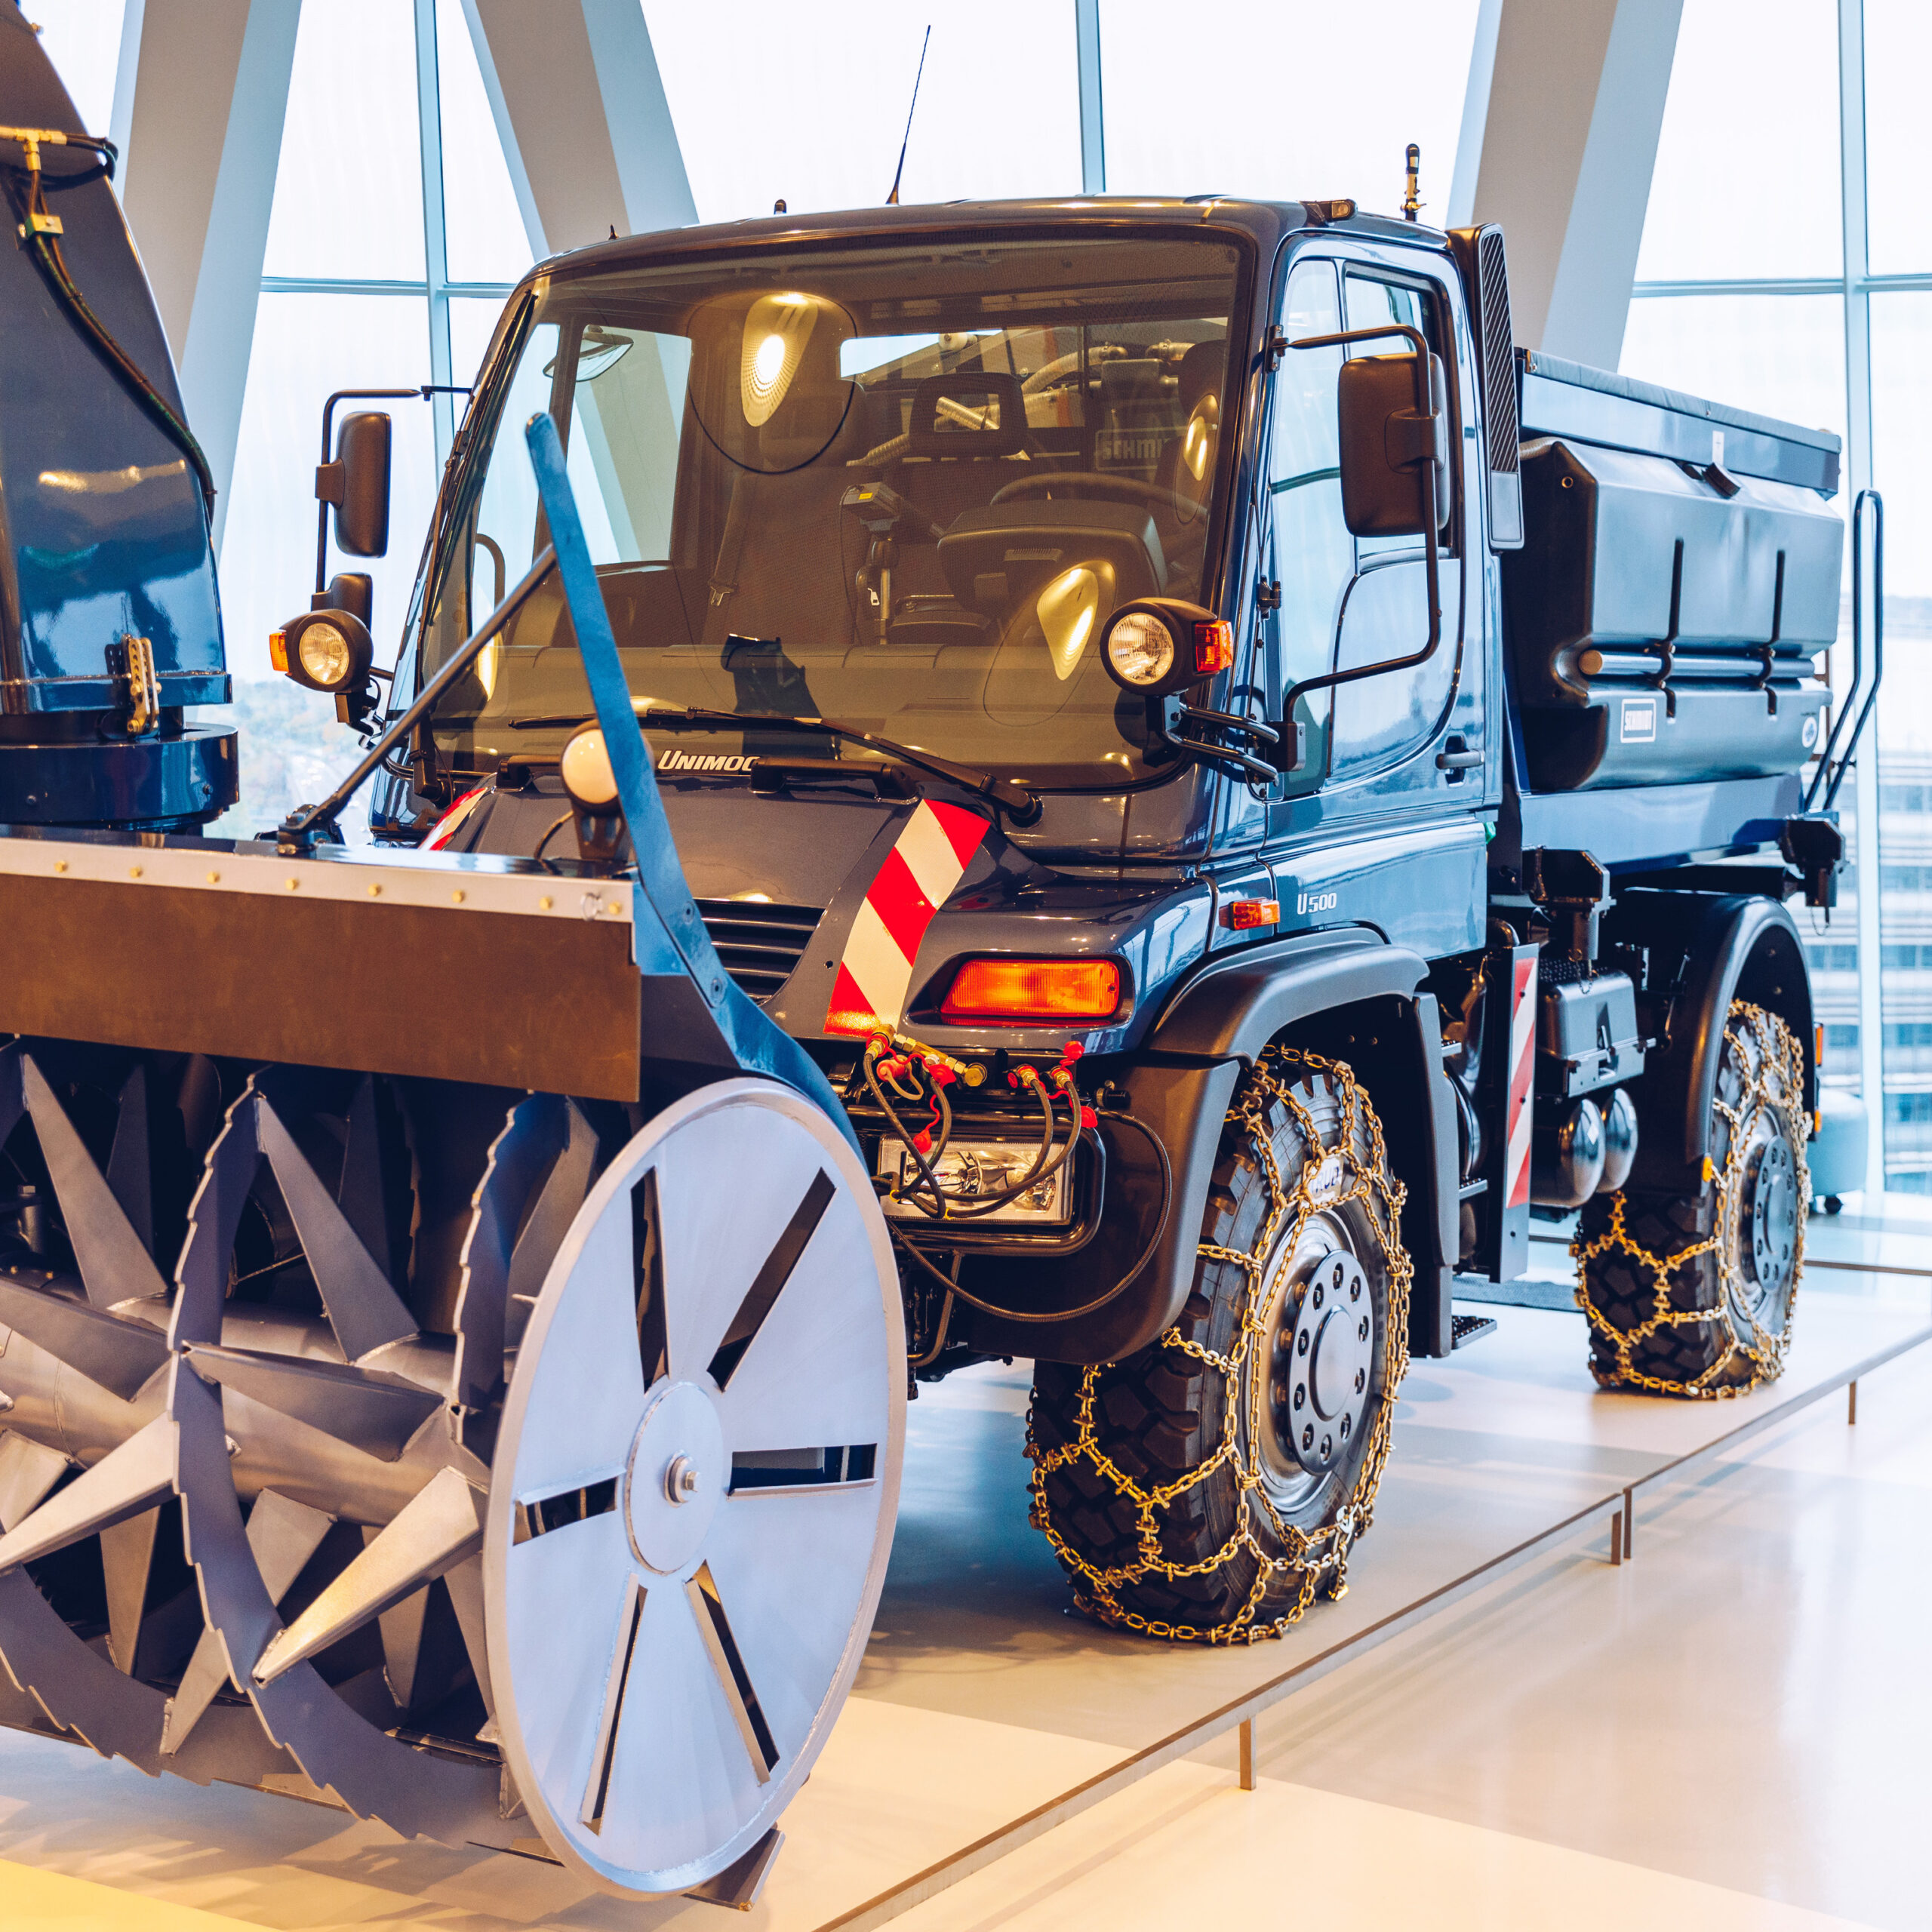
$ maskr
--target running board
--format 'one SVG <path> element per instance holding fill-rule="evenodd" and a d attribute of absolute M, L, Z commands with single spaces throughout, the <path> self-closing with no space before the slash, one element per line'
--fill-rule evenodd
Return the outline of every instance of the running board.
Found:
<path fill-rule="evenodd" d="M 1452 1352 L 1478 1340 L 1496 1330 L 1498 1325 L 1496 1318 L 1487 1316 L 1463 1314 L 1452 1314 Z"/>

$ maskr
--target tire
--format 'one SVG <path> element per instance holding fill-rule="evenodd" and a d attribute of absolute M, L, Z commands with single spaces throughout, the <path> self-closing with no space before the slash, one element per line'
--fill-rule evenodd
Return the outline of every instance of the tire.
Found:
<path fill-rule="evenodd" d="M 1585 1204 L 1574 1250 L 1579 1264 L 1578 1298 L 1589 1321 L 1591 1372 L 1604 1387 L 1709 1398 L 1742 1394 L 1781 1374 L 1788 1349 L 1810 1193 L 1805 1152 L 1802 1052 L 1795 1036 L 1779 1017 L 1740 1000 L 1727 1014 L 1710 1128 L 1706 1184 L 1692 1195 L 1626 1189 Z"/>
<path fill-rule="evenodd" d="M 1340 1596 L 1352 1545 L 1367 1527 L 1388 1447 L 1393 1404 L 1404 1367 L 1411 1263 L 1398 1232 L 1404 1190 L 1390 1174 L 1380 1122 L 1347 1066 L 1271 1048 L 1236 1097 L 1208 1193 L 1195 1285 L 1177 1324 L 1134 1357 L 1097 1368 L 1038 1363 L 1029 1418 L 1033 1521 L 1052 1541 L 1082 1609 L 1102 1620 L 1168 1639 L 1224 1643 L 1281 1634 L 1322 1591 Z"/>

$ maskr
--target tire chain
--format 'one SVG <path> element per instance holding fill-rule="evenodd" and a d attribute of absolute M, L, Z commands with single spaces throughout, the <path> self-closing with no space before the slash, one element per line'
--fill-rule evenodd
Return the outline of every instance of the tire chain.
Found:
<path fill-rule="evenodd" d="M 1236 1265 L 1247 1277 L 1238 1338 L 1224 1355 L 1169 1328 L 1155 1344 L 1190 1355 L 1226 1378 L 1223 1440 L 1199 1466 L 1166 1484 L 1144 1488 L 1109 1459 L 1097 1440 L 1094 1403 L 1103 1364 L 1087 1367 L 1082 1377 L 1076 1439 L 1054 1451 L 1039 1446 L 1029 1401 L 1026 1454 L 1032 1463 L 1031 1518 L 1076 1578 L 1075 1605 L 1102 1622 L 1169 1641 L 1228 1644 L 1282 1637 L 1306 1613 L 1320 1586 L 1332 1600 L 1346 1594 L 1346 1564 L 1353 1543 L 1367 1529 L 1387 1457 L 1396 1394 L 1407 1365 L 1407 1317 L 1414 1266 L 1398 1235 L 1406 1188 L 1390 1174 L 1381 1123 L 1348 1065 L 1291 1049 L 1267 1048 L 1226 1119 L 1245 1131 L 1268 1180 L 1269 1210 L 1249 1251 L 1199 1242 L 1199 1257 Z M 1386 1370 L 1369 1444 L 1352 1492 L 1331 1522 L 1311 1534 L 1284 1521 L 1266 1494 L 1253 1450 L 1244 1455 L 1232 1420 L 1247 1353 L 1266 1337 L 1258 1309 L 1264 1267 L 1291 1216 L 1285 1244 L 1291 1250 L 1306 1219 L 1359 1199 L 1382 1244 L 1388 1269 Z M 1088 1561 L 1054 1526 L 1046 1495 L 1047 1476 L 1083 1458 L 1136 1509 L 1140 1552 L 1137 1561 L 1104 1570 Z M 1150 1577 L 1173 1579 L 1212 1573 L 1246 1551 L 1256 1560 L 1256 1577 L 1242 1608 L 1230 1620 L 1208 1629 L 1146 1617 L 1120 1604 L 1116 1592 Z M 1229 1464 L 1238 1481 L 1235 1528 L 1219 1550 L 1196 1563 L 1172 1563 L 1161 1555 L 1160 1512 Z M 1312 1183 L 1328 1165 L 1313 1115 L 1279 1069 L 1331 1074 L 1341 1090 L 1340 1132 L 1330 1155 L 1342 1161 L 1343 1184 L 1315 1200 Z M 1266 1115 L 1277 1100 L 1297 1122 L 1309 1152 L 1293 1189 L 1283 1183 Z M 1272 1578 L 1298 1573 L 1297 1598 L 1282 1614 L 1263 1623 L 1257 1616 Z M 1248 1442 L 1258 1441 L 1266 1382 L 1257 1376 L 1249 1392 Z M 1253 1512 L 1257 1503 L 1282 1552 L 1271 1555 L 1257 1537 Z"/>
<path fill-rule="evenodd" d="M 1604 1387 L 1704 1399 L 1725 1399 L 1747 1393 L 1782 1374 L 1789 1345 L 1796 1289 L 1804 1263 L 1804 1215 L 1799 1214 L 1786 1318 L 1781 1332 L 1772 1333 L 1747 1314 L 1752 1337 L 1748 1343 L 1737 1335 L 1728 1310 L 1750 1306 L 1736 1266 L 1747 1131 L 1760 1110 L 1790 1118 L 1803 1089 L 1803 1056 L 1796 1036 L 1760 1007 L 1739 1000 L 1731 1008 L 1724 1029 L 1749 1070 L 1744 1091 L 1734 1106 L 1717 1097 L 1712 1104 L 1729 1130 L 1724 1164 L 1714 1176 L 1719 1207 L 1714 1233 L 1666 1257 L 1656 1255 L 1635 1241 L 1625 1226 L 1626 1198 L 1621 1190 L 1611 1199 L 1611 1227 L 1592 1241 L 1573 1241 L 1571 1251 L 1578 1266 L 1575 1299 L 1592 1327 L 1616 1352 L 1617 1367 L 1607 1373 L 1592 1364 L 1592 1375 Z M 1654 1285 L 1651 1312 L 1637 1327 L 1619 1329 L 1596 1307 L 1589 1292 L 1588 1263 L 1615 1250 L 1650 1272 Z M 1712 1366 L 1688 1382 L 1655 1376 L 1636 1369 L 1632 1358 L 1636 1347 L 1666 1327 L 1700 1324 L 1717 1329 Z M 1675 1270 L 1708 1253 L 1715 1254 L 1720 1283 L 1717 1306 L 1709 1309 L 1679 1309 L 1671 1306 L 1671 1278 Z M 1791 1134 L 1799 1202 L 1810 1200 L 1809 1174 L 1803 1134 Z M 1738 1383 L 1715 1383 L 1739 1351 L 1753 1364 L 1750 1377 Z M 1747 1029 L 1757 1048 L 1756 1065 L 1752 1067 L 1740 1029 Z"/>

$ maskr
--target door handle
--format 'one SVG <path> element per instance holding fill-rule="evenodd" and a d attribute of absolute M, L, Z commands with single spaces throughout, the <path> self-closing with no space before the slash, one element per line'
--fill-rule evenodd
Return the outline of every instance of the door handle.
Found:
<path fill-rule="evenodd" d="M 1480 749 L 1469 749 L 1460 736 L 1451 735 L 1446 741 L 1445 748 L 1437 754 L 1435 762 L 1438 769 L 1457 775 L 1468 769 L 1481 766 L 1484 761 L 1484 755 Z"/>

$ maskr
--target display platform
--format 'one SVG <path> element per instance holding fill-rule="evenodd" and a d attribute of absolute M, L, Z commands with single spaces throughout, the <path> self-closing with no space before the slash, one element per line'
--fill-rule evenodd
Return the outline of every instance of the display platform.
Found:
<path fill-rule="evenodd" d="M 1404 1386 L 1388 1478 L 1344 1601 L 1318 1604 L 1289 1638 L 1225 1651 L 1164 1647 L 1076 1617 L 1045 1544 L 1026 1524 L 1025 1365 L 985 1367 L 923 1391 L 912 1413 L 902 1523 L 865 1671 L 830 1746 L 783 1822 L 787 1841 L 749 1923 L 795 1932 L 878 1924 L 1160 1765 L 1186 1755 L 1224 1764 L 1241 1719 L 1540 1554 L 1608 1567 L 1613 1517 L 1633 1491 L 1638 1508 L 1631 1561 L 1645 1561 L 1644 1521 L 1770 1429 L 1932 1335 L 1932 1296 L 1917 1276 L 1878 1270 L 1801 1296 L 1791 1366 L 1778 1386 L 1728 1403 L 1668 1403 L 1598 1392 L 1584 1370 L 1582 1321 L 1574 1313 L 1500 1307 L 1497 1332 L 1447 1361 L 1418 1363 Z M 645 1908 L 590 1893 L 542 1860 L 408 1842 L 323 1807 L 143 1776 L 55 1740 L 0 1735 L 0 1860 L 103 1882 L 121 1896 L 113 1923 L 158 1926 L 158 1904 L 268 1926 L 420 1922 L 469 1932 L 512 1923 L 603 1929 L 723 1924 L 714 1907 L 681 1900 Z"/>

